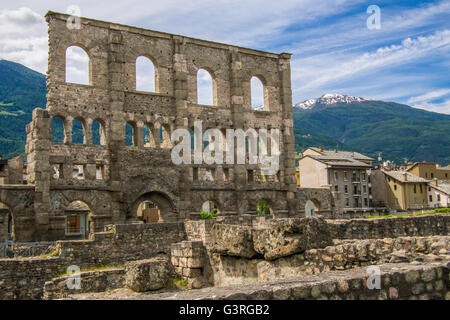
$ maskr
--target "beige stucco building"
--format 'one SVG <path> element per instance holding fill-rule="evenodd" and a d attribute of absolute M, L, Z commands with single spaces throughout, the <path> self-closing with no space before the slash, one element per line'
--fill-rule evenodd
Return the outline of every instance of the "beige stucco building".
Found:
<path fill-rule="evenodd" d="M 403 210 L 407 211 L 425 209 L 429 208 L 428 199 L 428 192 L 427 194 L 429 180 L 417 176 L 405 171 L 384 171 L 387 187 L 387 199 L 389 207 L 396 210 Z"/>
<path fill-rule="evenodd" d="M 426 179 L 432 179 L 436 178 L 439 180 L 450 180 L 450 166 L 442 167 L 438 163 L 424 162 L 417 162 L 408 166 L 407 171 L 412 174 L 419 177 Z"/>
<path fill-rule="evenodd" d="M 301 187 L 314 188 L 330 188 L 333 194 L 336 204 L 340 209 L 344 216 L 349 215 L 353 216 L 362 214 L 366 212 L 372 211 L 372 187 L 370 177 L 373 159 L 359 153 L 355 152 L 332 150 L 327 150 L 311 147 L 304 151 L 299 162 L 298 170 L 300 178 L 300 183 Z"/>

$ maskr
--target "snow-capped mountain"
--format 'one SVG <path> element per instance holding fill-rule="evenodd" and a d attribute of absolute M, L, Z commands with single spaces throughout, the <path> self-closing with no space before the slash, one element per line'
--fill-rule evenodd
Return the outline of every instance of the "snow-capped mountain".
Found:
<path fill-rule="evenodd" d="M 348 104 L 357 102 L 368 101 L 369 99 L 358 97 L 350 96 L 339 94 L 325 94 L 318 98 L 314 99 L 310 99 L 300 103 L 295 104 L 293 108 L 306 109 L 304 110 L 311 109 L 318 105 L 330 105 L 340 103 L 346 103 Z"/>

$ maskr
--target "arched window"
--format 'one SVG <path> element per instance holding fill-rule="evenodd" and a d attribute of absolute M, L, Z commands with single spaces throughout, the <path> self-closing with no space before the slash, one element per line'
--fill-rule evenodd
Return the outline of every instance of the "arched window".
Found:
<path fill-rule="evenodd" d="M 104 126 L 97 120 L 94 120 L 92 124 L 92 143 L 95 145 L 106 145 L 106 138 Z"/>
<path fill-rule="evenodd" d="M 82 144 L 86 143 L 85 139 L 85 135 L 83 123 L 78 119 L 74 119 L 73 121 L 72 128 L 72 143 L 78 144 Z"/>
<path fill-rule="evenodd" d="M 154 65 L 149 58 L 143 56 L 139 56 L 136 60 L 136 91 L 152 92 L 156 92 L 156 74 Z"/>
<path fill-rule="evenodd" d="M 199 69 L 197 73 L 197 103 L 203 105 L 214 105 L 213 88 L 213 79 L 210 73 L 204 69 Z"/>
<path fill-rule="evenodd" d="M 54 117 L 51 122 L 51 126 L 52 142 L 55 143 L 63 143 L 64 141 L 64 124 L 63 120 L 57 117 Z"/>
<path fill-rule="evenodd" d="M 258 78 L 254 76 L 254 77 L 251 78 L 251 105 L 253 110 L 264 110 L 264 87 L 262 81 Z"/>
<path fill-rule="evenodd" d="M 89 57 L 85 51 L 81 48 L 77 46 L 71 46 L 66 49 L 66 59 L 65 82 L 89 85 L 90 83 L 90 73 L 89 66 L 90 64 Z"/>
<path fill-rule="evenodd" d="M 165 148 L 171 148 L 172 146 L 171 140 L 170 127 L 166 124 L 161 124 L 160 129 L 160 147 Z"/>
<path fill-rule="evenodd" d="M 143 143 L 144 147 L 154 147 L 156 146 L 154 137 L 153 136 L 153 125 L 149 124 L 149 125 L 144 124 L 143 127 Z"/>
<path fill-rule="evenodd" d="M 125 138 L 126 146 L 136 146 L 136 128 L 134 123 L 127 122 L 125 126 Z"/>

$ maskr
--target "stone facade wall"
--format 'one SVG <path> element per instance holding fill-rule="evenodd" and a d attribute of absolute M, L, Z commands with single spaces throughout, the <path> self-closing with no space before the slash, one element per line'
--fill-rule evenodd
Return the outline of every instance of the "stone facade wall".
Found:
<path fill-rule="evenodd" d="M 241 215 L 255 212 L 257 201 L 264 199 L 268 202 L 274 215 L 280 217 L 297 215 L 296 201 L 295 162 L 290 71 L 290 53 L 276 54 L 90 19 L 81 18 L 81 29 L 70 30 L 65 26 L 69 15 L 51 12 L 46 15 L 49 32 L 49 51 L 47 85 L 48 92 L 46 110 L 34 109 L 32 122 L 27 126 L 28 181 L 36 188 L 33 234 L 26 236 L 41 240 L 64 239 L 64 209 L 73 201 L 79 200 L 85 202 L 93 212 L 94 232 L 102 230 L 105 225 L 129 223 L 137 220 L 137 206 L 148 199 L 157 203 L 164 222 L 174 222 L 198 217 L 203 203 L 213 200 L 222 215 Z M 168 138 L 176 128 L 192 129 L 195 121 L 202 121 L 203 129 L 217 128 L 223 133 L 228 129 L 280 129 L 280 171 L 262 181 L 250 177 L 258 177 L 261 170 L 258 165 L 242 164 L 206 165 L 174 165 L 171 159 L 172 142 Z M 89 58 L 89 85 L 66 83 L 66 49 L 74 45 L 83 49 Z M 141 56 L 148 57 L 154 64 L 156 76 L 156 92 L 136 92 L 136 59 Z M 197 72 L 201 69 L 207 70 L 213 78 L 213 107 L 197 104 Z M 250 82 L 254 75 L 264 84 L 264 112 L 251 109 Z M 51 121 L 55 118 L 61 119 L 64 125 L 64 143 L 53 143 L 51 135 Z M 72 142 L 72 129 L 74 120 L 79 120 L 83 125 L 84 139 L 82 145 Z M 93 144 L 93 121 L 100 122 L 103 137 L 101 145 Z M 128 122 L 133 128 L 133 146 L 125 146 L 125 126 Z M 153 143 L 144 146 L 143 135 L 144 125 L 148 126 Z M 75 166 L 83 168 L 83 179 L 72 177 Z M 205 170 L 212 170 L 213 181 L 207 181 Z M 163 131 L 164 140 L 159 141 L 160 127 Z M 102 170 L 102 178 L 97 177 L 96 170 Z"/>
<path fill-rule="evenodd" d="M 0 299 L 37 299 L 42 298 L 44 283 L 65 272 L 69 266 L 76 265 L 82 269 L 90 268 L 98 266 L 119 266 L 128 261 L 146 259 L 162 254 L 171 255 L 171 244 L 182 241 L 186 239 L 183 223 L 163 223 L 159 224 L 131 224 L 111 226 L 110 231 L 94 234 L 93 240 L 66 241 L 57 241 L 57 250 L 53 257 L 43 258 L 7 259 L 0 259 Z"/>

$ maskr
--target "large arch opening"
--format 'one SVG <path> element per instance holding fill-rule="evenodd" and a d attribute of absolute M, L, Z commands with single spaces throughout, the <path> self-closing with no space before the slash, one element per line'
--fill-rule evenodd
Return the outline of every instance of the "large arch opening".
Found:
<path fill-rule="evenodd" d="M 199 69 L 197 73 L 197 103 L 202 105 L 206 105 L 213 106 L 214 104 L 214 85 L 213 78 L 210 72 L 204 69 Z"/>
<path fill-rule="evenodd" d="M 265 104 L 264 87 L 263 82 L 258 77 L 254 76 L 251 79 L 250 83 L 251 89 L 251 106 L 253 110 L 262 111 L 260 110 L 265 110 Z"/>
<path fill-rule="evenodd" d="M 65 82 L 72 83 L 88 85 L 90 84 L 90 60 L 88 55 L 85 50 L 78 46 L 71 46 L 66 49 L 65 78 Z"/>
<path fill-rule="evenodd" d="M 136 200 L 132 210 L 135 214 L 138 220 L 143 221 L 147 223 L 177 222 L 177 217 L 176 212 L 173 204 L 169 197 L 162 193 L 158 192 L 150 192 L 143 195 Z"/>
<path fill-rule="evenodd" d="M 151 92 L 157 92 L 156 83 L 156 72 L 155 67 L 152 61 L 148 58 L 144 56 L 139 56 L 136 60 L 136 91 Z"/>
<path fill-rule="evenodd" d="M 311 200 L 307 200 L 307 202 L 305 204 L 305 216 L 307 217 L 314 216 L 319 212 L 320 208 L 320 207 L 317 201 L 313 199 Z"/>
<path fill-rule="evenodd" d="M 80 200 L 75 200 L 68 205 L 64 211 L 65 219 L 65 235 L 67 238 L 78 239 L 84 239 L 88 238 L 91 230 L 94 230 L 94 223 L 92 217 L 93 214 L 88 204 Z"/>

